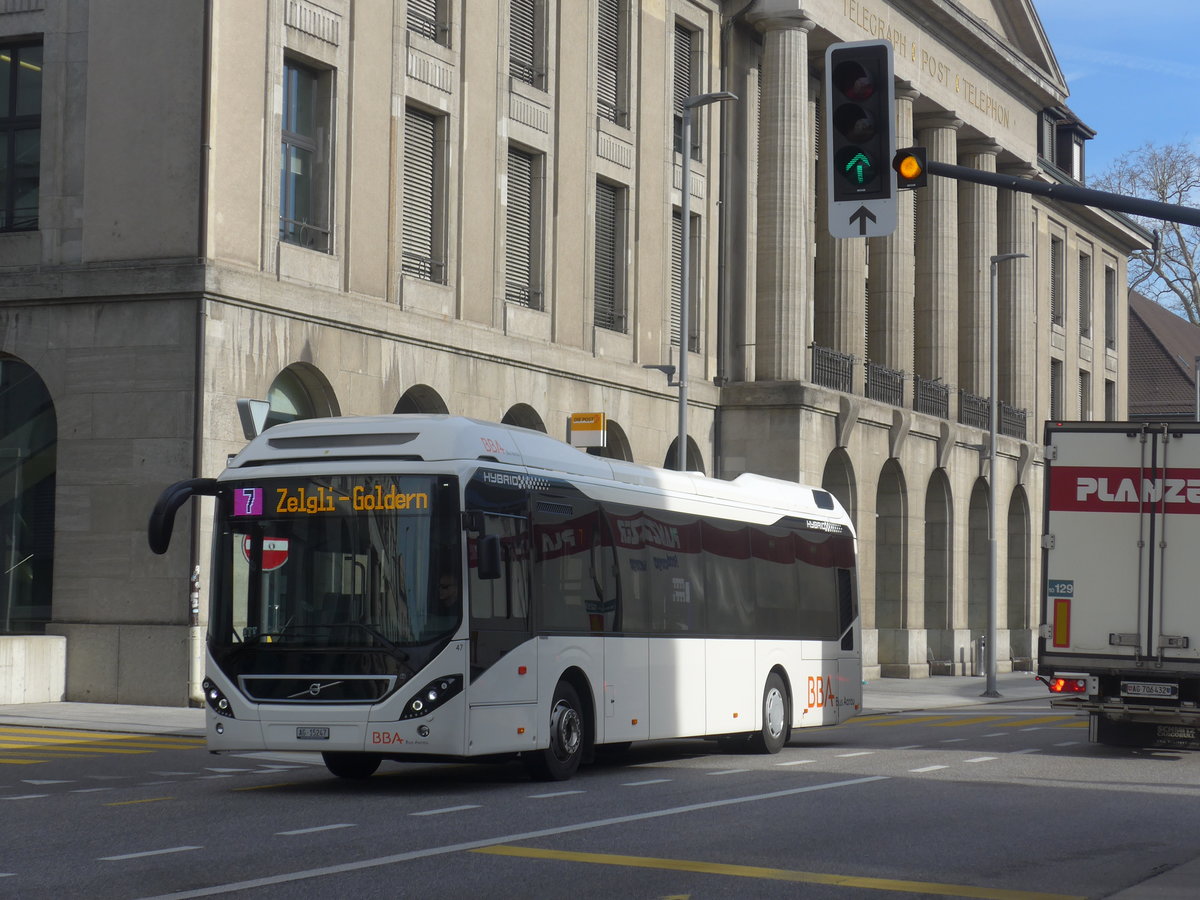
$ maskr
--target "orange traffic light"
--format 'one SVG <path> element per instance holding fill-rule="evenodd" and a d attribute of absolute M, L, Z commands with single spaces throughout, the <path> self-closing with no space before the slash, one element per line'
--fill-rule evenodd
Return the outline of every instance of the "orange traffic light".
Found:
<path fill-rule="evenodd" d="M 927 180 L 926 165 L 926 148 L 920 147 L 898 150 L 891 164 L 897 173 L 897 189 L 912 189 L 925 186 Z"/>

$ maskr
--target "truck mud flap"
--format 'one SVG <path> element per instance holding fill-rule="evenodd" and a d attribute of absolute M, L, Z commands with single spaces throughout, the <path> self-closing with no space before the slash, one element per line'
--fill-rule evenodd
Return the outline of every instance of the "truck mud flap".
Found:
<path fill-rule="evenodd" d="M 1200 750 L 1200 727 L 1186 725 L 1120 721 L 1092 715 L 1089 720 L 1089 739 L 1093 742 L 1111 746 Z"/>

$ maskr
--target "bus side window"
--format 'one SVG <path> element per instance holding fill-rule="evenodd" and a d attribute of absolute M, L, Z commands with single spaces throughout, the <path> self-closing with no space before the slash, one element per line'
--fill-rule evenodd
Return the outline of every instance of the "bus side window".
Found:
<path fill-rule="evenodd" d="M 484 534 L 498 536 L 500 544 L 500 575 L 496 578 L 479 578 L 478 557 L 480 542 L 478 535 L 470 535 L 468 544 L 469 574 L 467 597 L 470 614 L 470 646 L 472 679 L 495 663 L 510 650 L 529 638 L 529 609 L 530 557 L 528 520 L 521 516 L 484 514 L 483 519 Z"/>

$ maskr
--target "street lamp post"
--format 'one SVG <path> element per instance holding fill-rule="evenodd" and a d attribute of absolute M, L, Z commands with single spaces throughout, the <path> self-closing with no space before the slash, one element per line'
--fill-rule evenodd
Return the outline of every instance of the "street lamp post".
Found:
<path fill-rule="evenodd" d="M 679 333 L 680 351 L 678 369 L 679 407 L 678 411 L 677 470 L 687 472 L 687 399 L 689 338 L 690 204 L 690 149 L 691 113 L 692 109 L 717 102 L 736 100 L 736 94 L 725 91 L 689 96 L 682 104 L 681 150 L 682 160 L 681 187 L 681 271 Z"/>
<path fill-rule="evenodd" d="M 998 573 L 997 528 L 997 454 L 999 409 L 998 386 L 998 265 L 1002 262 L 1029 257 L 1024 253 L 1009 253 L 990 256 L 990 406 L 989 429 L 990 433 L 989 456 L 989 560 L 990 564 L 986 643 L 986 687 L 982 696 L 993 698 L 1000 696 L 997 687 Z"/>

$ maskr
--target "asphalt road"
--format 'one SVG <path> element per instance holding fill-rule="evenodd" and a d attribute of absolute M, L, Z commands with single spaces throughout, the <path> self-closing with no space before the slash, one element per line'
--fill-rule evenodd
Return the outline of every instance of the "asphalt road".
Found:
<path fill-rule="evenodd" d="M 1054 897 L 1104 897 L 1199 857 L 1200 753 L 1114 749 L 1088 744 L 1083 722 L 1034 702 L 864 717 L 833 729 L 798 732 L 779 756 L 721 753 L 710 743 L 677 741 L 636 745 L 619 761 L 603 761 L 564 783 L 531 783 L 519 763 L 483 766 L 388 764 L 365 783 L 331 778 L 316 758 L 277 755 L 211 756 L 193 738 L 106 735 L 0 726 L 0 801 L 5 837 L 0 844 L 0 896 L 126 898 L 153 896 L 511 898 L 817 898 L 955 896 L 1017 900 Z"/>

